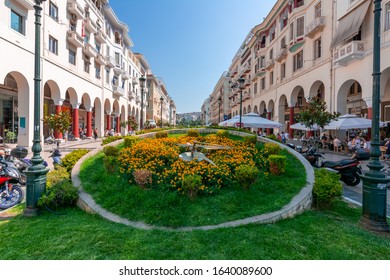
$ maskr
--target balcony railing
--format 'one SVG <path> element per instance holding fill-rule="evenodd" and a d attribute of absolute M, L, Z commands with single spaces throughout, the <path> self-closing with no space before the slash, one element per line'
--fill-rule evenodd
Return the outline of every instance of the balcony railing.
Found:
<path fill-rule="evenodd" d="M 128 94 L 128 99 L 130 100 L 134 99 L 135 95 L 136 94 L 132 91 L 129 91 Z"/>
<path fill-rule="evenodd" d="M 132 83 L 134 84 L 138 84 L 138 79 L 136 77 L 132 77 Z"/>
<path fill-rule="evenodd" d="M 95 35 L 95 39 L 97 40 L 101 43 L 105 43 L 107 39 L 107 35 L 101 30 L 97 30 L 95 34 L 93 35 Z"/>
<path fill-rule="evenodd" d="M 122 87 L 118 86 L 113 86 L 113 92 L 114 96 L 120 97 L 124 95 L 124 89 Z"/>
<path fill-rule="evenodd" d="M 130 79 L 130 75 L 128 71 L 123 71 L 122 75 L 122 79 L 126 80 Z"/>
<path fill-rule="evenodd" d="M 88 43 L 86 43 L 83 48 L 83 52 L 88 56 L 92 57 L 96 57 L 98 53 L 96 49 L 91 45 Z"/>
<path fill-rule="evenodd" d="M 116 65 L 115 60 L 113 57 L 108 55 L 107 57 L 106 55 L 106 66 L 109 66 L 107 67 L 112 68 Z"/>
<path fill-rule="evenodd" d="M 352 41 L 340 47 L 334 51 L 334 63 L 337 63 L 341 65 L 344 65 L 348 63 L 353 60 L 360 59 L 362 58 L 365 52 L 365 42 L 361 41 Z"/>
<path fill-rule="evenodd" d="M 120 75 L 124 72 L 122 66 L 121 66 L 117 64 L 116 64 L 113 69 L 113 70 L 115 74 Z"/>
<path fill-rule="evenodd" d="M 76 47 L 82 47 L 84 43 L 83 37 L 77 33 L 78 32 L 72 30 L 68 30 L 67 33 L 67 38 L 68 42 L 75 46 Z"/>
<path fill-rule="evenodd" d="M 274 67 L 275 61 L 274 59 L 269 59 L 266 64 L 266 69 L 268 70 Z"/>
<path fill-rule="evenodd" d="M 243 65 L 243 66 L 242 70 L 243 68 L 243 73 L 247 74 L 248 73 L 251 71 L 251 64 L 247 62 Z"/>
<path fill-rule="evenodd" d="M 84 15 L 84 11 L 81 5 L 75 0 L 68 0 L 68 11 L 72 14 L 74 14 L 77 18 L 78 19 L 83 19 Z"/>
<path fill-rule="evenodd" d="M 101 65 L 105 65 L 106 63 L 106 59 L 102 54 L 98 53 L 95 59 L 96 62 Z"/>
<path fill-rule="evenodd" d="M 98 32 L 97 31 L 97 25 L 90 19 L 92 18 L 85 18 L 84 21 L 84 27 L 89 31 L 92 33 Z"/>
<path fill-rule="evenodd" d="M 276 57 L 276 61 L 279 62 L 280 62 L 287 57 L 288 51 L 286 47 L 285 47 L 281 49 L 280 49 Z"/>
<path fill-rule="evenodd" d="M 314 21 L 313 21 L 307 26 L 306 27 L 305 33 L 306 37 L 312 38 L 317 34 L 322 31 L 325 26 L 325 18 L 324 16 L 316 18 Z"/>

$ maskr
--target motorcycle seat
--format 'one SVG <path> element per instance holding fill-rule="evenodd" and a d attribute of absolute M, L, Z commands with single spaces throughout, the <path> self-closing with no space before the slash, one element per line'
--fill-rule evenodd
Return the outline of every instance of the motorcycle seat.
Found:
<path fill-rule="evenodd" d="M 334 168 L 338 166 L 345 166 L 353 163 L 356 162 L 356 159 L 342 159 L 344 160 L 336 161 L 326 161 L 322 163 L 322 167 Z"/>

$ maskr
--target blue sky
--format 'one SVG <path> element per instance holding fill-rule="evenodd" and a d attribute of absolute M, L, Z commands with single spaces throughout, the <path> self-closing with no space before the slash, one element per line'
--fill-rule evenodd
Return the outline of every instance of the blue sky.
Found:
<path fill-rule="evenodd" d="M 250 30 L 256 25 L 262 22 L 263 18 L 267 15 L 276 1 L 264 0 L 144 0 L 109 0 L 110 4 L 120 20 L 126 23 L 130 29 L 130 36 L 134 43 L 133 52 L 139 52 L 144 54 L 149 63 L 153 73 L 164 80 L 170 95 L 175 101 L 178 113 L 200 111 L 204 101 L 212 92 L 222 73 L 228 69 L 234 56 Z"/>

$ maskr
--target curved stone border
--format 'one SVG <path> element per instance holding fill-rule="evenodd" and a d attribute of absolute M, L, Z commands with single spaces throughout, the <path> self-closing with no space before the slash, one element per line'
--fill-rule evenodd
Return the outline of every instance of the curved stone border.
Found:
<path fill-rule="evenodd" d="M 96 203 L 90 194 L 86 193 L 83 189 L 79 178 L 79 174 L 81 165 L 86 159 L 91 157 L 103 150 L 103 146 L 88 153 L 79 160 L 73 168 L 71 176 L 73 185 L 79 190 L 79 198 L 77 204 L 80 208 L 87 212 L 99 215 L 111 221 L 119 223 L 139 229 L 150 230 L 158 230 L 179 232 L 197 230 L 210 230 L 222 228 L 235 227 L 255 223 L 264 224 L 269 223 L 273 223 L 286 218 L 291 218 L 303 212 L 311 207 L 312 199 L 312 190 L 314 182 L 314 170 L 307 160 L 300 154 L 290 148 L 279 143 L 263 137 L 257 137 L 258 141 L 265 142 L 273 142 L 286 149 L 301 161 L 305 168 L 307 180 L 306 185 L 290 202 L 279 210 L 273 212 L 237 220 L 214 225 L 187 227 L 182 227 L 178 228 L 158 226 L 149 225 L 142 222 L 135 222 L 121 217 L 106 210 Z M 233 135 L 243 136 L 254 135 L 248 133 L 237 131 L 228 131 Z M 151 133 L 140 135 L 141 138 L 149 138 L 154 137 L 156 133 Z M 215 132 L 219 129 L 199 129 L 203 133 Z M 106 145 L 115 146 L 123 142 L 123 139 Z M 169 130 L 170 133 L 182 133 L 187 131 L 185 130 Z"/>

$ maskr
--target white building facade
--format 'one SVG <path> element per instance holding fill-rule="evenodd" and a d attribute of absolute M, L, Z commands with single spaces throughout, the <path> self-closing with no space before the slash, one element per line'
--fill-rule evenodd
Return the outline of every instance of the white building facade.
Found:
<path fill-rule="evenodd" d="M 106 0 L 50 0 L 42 3 L 41 66 L 42 87 L 41 92 L 41 108 L 42 116 L 68 110 L 73 118 L 71 132 L 78 138 L 80 129 L 86 131 L 87 137 L 91 137 L 95 127 L 101 137 L 106 130 L 113 129 L 124 136 L 129 129 L 124 124 L 130 116 L 134 116 L 139 123 L 141 111 L 137 98 L 140 94 L 139 78 L 147 73 L 147 69 L 143 69 L 138 57 L 130 51 L 133 44 L 129 36 L 129 27 L 118 19 Z M 17 144 L 31 147 L 33 136 L 34 56 L 35 33 L 33 0 L 5 0 L 0 5 L 0 57 L 2 64 L 0 72 L 0 131 L 2 137 L 7 129 L 17 132 Z M 48 128 L 42 125 L 44 137 L 48 135 Z M 61 134 L 55 137 L 62 138 Z"/>
<path fill-rule="evenodd" d="M 372 118 L 372 87 L 373 15 L 373 3 L 369 0 L 338 0 L 334 1 L 316 0 L 278 0 L 263 22 L 252 29 L 240 47 L 228 70 L 232 85 L 241 77 L 245 79 L 242 102 L 243 114 L 253 112 L 283 124 L 281 130 L 290 130 L 290 136 L 295 132 L 288 127 L 294 123 L 298 114 L 307 104 L 308 99 L 314 96 L 318 96 L 325 100 L 329 111 L 337 111 L 342 114 L 349 113 L 368 118 Z M 381 121 L 390 121 L 390 60 L 384 59 L 390 55 L 390 0 L 384 0 L 382 4 L 381 49 Z M 239 114 L 240 98 L 239 89 L 233 87 L 229 97 L 232 116 Z"/>

